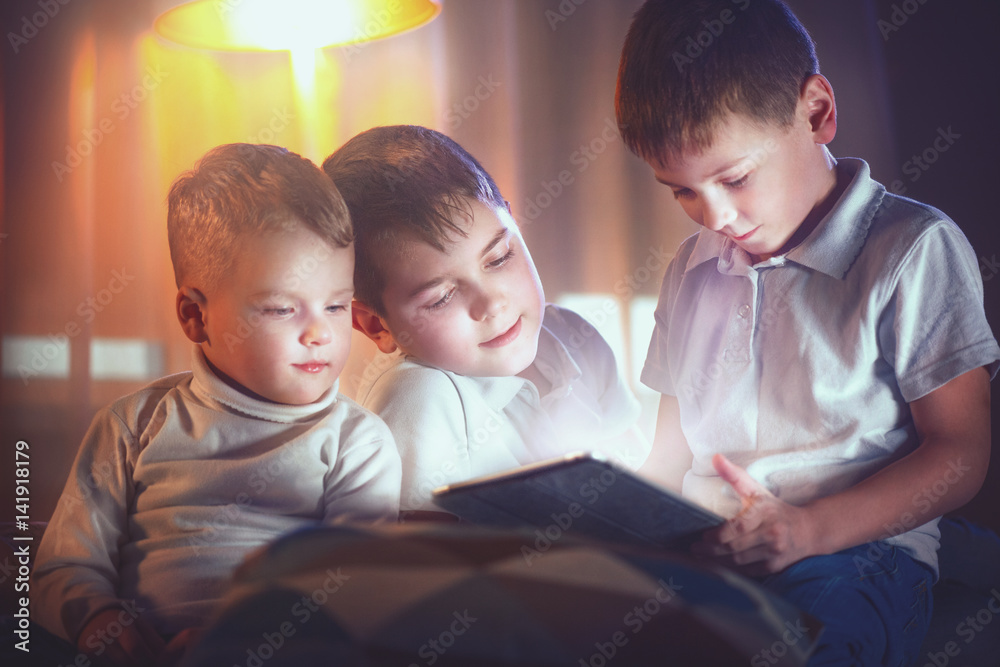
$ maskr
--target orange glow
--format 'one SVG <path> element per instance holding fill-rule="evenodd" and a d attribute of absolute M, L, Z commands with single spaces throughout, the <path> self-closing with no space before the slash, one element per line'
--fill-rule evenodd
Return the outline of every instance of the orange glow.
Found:
<path fill-rule="evenodd" d="M 341 83 L 340 65 L 322 48 L 372 41 L 419 27 L 435 18 L 441 11 L 440 0 L 263 0 L 199 0 L 181 5 L 162 14 L 155 22 L 155 32 L 170 41 L 160 41 L 159 61 L 198 91 L 192 100 L 190 87 L 181 98 L 164 91 L 159 117 L 170 125 L 170 118 L 185 118 L 190 107 L 200 96 L 209 98 L 214 117 L 199 119 L 204 132 L 218 140 L 281 144 L 319 161 L 338 144 L 338 94 Z M 256 64 L 246 61 L 238 63 L 224 51 L 288 52 L 284 59 L 275 60 L 276 54 L 258 53 Z M 169 157 L 177 133 L 162 127 L 158 144 Z M 251 130 L 242 136 L 229 136 L 237 127 Z M 196 139 L 188 143 L 203 151 L 206 146 Z M 200 131 L 185 124 L 185 132 L 196 134 Z M 176 156 L 182 165 L 190 156 Z M 203 51 L 178 48 L 178 44 Z"/>
<path fill-rule="evenodd" d="M 91 157 L 96 148 L 96 143 L 90 140 L 80 141 L 81 136 L 86 137 L 87 133 L 102 132 L 108 128 L 97 121 L 96 109 L 96 79 L 97 65 L 96 42 L 93 31 L 86 31 L 82 36 L 73 61 L 70 89 L 68 123 L 68 145 L 73 144 L 77 149 L 77 162 L 66 161 L 71 169 L 67 178 L 72 193 L 73 217 L 79 225 L 79 238 L 86 244 L 93 238 L 95 194 L 95 166 Z M 92 247 L 81 248 L 84 257 L 92 257 Z"/>
<path fill-rule="evenodd" d="M 76 230 L 82 264 L 83 292 L 92 293 L 92 285 L 96 207 L 96 171 L 93 156 L 97 144 L 88 140 L 78 144 L 79 162 L 66 179 L 71 190 L 72 219 L 76 221 Z M 97 121 L 96 104 L 96 82 L 97 64 L 96 41 L 93 31 L 88 30 L 82 35 L 72 69 L 70 86 L 68 127 L 70 140 L 75 141 L 89 131 L 93 134 L 95 126 L 102 132 L 108 127 L 104 119 Z M 69 386 L 71 391 L 88 403 L 91 388 L 89 368 L 89 341 L 92 327 L 84 320 L 80 325 L 82 336 L 76 337 L 69 343 L 70 353 Z"/>
<path fill-rule="evenodd" d="M 294 108 L 297 116 L 301 139 L 300 153 L 317 161 L 322 160 L 336 145 L 336 101 L 340 85 L 340 72 L 336 63 L 330 62 L 322 50 L 304 49 L 290 52 Z"/>
<path fill-rule="evenodd" d="M 441 10 L 438 0 L 283 0 L 279 3 L 272 0 L 196 0 L 167 11 L 156 20 L 155 29 L 161 36 L 184 45 L 213 50 L 293 50 L 314 49 L 369 41 L 411 30 L 432 20 Z"/>

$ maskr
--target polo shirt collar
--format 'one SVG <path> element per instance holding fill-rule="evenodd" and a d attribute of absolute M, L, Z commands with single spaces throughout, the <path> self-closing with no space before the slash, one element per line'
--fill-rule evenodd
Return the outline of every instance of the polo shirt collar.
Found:
<path fill-rule="evenodd" d="M 869 166 L 863 160 L 851 158 L 838 159 L 837 169 L 851 177 L 851 182 L 833 208 L 804 242 L 786 254 L 787 259 L 839 279 L 843 279 L 861 251 L 868 236 L 872 221 L 881 205 L 886 190 L 882 185 L 871 179 Z"/>
<path fill-rule="evenodd" d="M 834 207 L 805 240 L 785 255 L 788 260 L 842 280 L 860 252 L 869 233 L 871 224 L 885 194 L 885 187 L 870 178 L 870 169 L 865 161 L 853 158 L 838 159 L 837 169 L 851 176 L 851 182 Z M 719 273 L 734 274 L 734 268 L 742 264 L 737 255 L 746 257 L 746 253 L 725 235 L 703 228 L 698 234 L 693 250 L 685 266 L 685 272 L 709 260 L 717 260 Z"/>
<path fill-rule="evenodd" d="M 699 265 L 710 260 L 717 260 L 720 265 L 720 272 L 724 272 L 721 259 L 726 245 L 736 246 L 722 234 L 706 229 L 701 229 L 698 234 L 695 245 L 685 267 L 686 272 Z"/>
<path fill-rule="evenodd" d="M 551 384 L 551 389 L 545 396 L 541 397 L 543 403 L 563 398 L 570 392 L 572 384 L 582 377 L 582 372 L 566 345 L 543 322 L 540 332 L 536 357 L 536 366 L 540 373 Z"/>

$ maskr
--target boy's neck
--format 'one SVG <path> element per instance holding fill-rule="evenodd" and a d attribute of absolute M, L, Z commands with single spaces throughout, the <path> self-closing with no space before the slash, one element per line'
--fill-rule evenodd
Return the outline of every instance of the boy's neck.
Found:
<path fill-rule="evenodd" d="M 835 206 L 852 180 L 850 175 L 841 170 L 837 169 L 837 162 L 824 147 L 826 155 L 823 185 L 819 190 L 820 194 L 816 204 L 786 243 L 772 256 L 780 256 L 790 251 L 804 241 Z"/>
<path fill-rule="evenodd" d="M 218 379 L 231 388 L 248 397 L 255 400 L 267 403 L 278 404 L 250 390 L 223 372 L 210 361 L 207 355 L 203 355 L 204 361 L 209 369 Z"/>

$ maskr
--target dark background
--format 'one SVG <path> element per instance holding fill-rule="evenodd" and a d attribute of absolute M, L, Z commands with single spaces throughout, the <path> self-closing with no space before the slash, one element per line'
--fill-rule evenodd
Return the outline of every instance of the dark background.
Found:
<path fill-rule="evenodd" d="M 1000 171 L 997 152 L 1000 147 L 1000 46 L 995 32 L 1000 24 L 1000 3 L 974 0 L 927 0 L 897 31 L 889 32 L 884 47 L 893 132 L 899 163 L 897 179 L 904 181 L 905 195 L 932 205 L 947 213 L 962 228 L 979 257 L 985 291 L 985 309 L 995 336 L 1000 330 L 1000 237 L 997 218 Z M 994 381 L 991 401 L 993 421 L 992 458 L 987 479 L 978 497 L 960 513 L 1000 530 L 1000 448 L 996 426 L 1000 421 L 1000 393 Z M 930 147 L 940 128 L 949 129 L 962 136 L 916 180 L 903 170 L 908 159 Z M 884 20 L 905 3 L 878 0 L 875 4 L 877 15 Z M 880 178 L 888 187 L 892 180 L 883 174 Z"/>

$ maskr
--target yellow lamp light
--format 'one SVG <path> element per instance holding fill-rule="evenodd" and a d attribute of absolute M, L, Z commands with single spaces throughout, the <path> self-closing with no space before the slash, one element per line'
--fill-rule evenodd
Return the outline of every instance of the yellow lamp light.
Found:
<path fill-rule="evenodd" d="M 195 0 L 178 6 L 159 16 L 154 25 L 156 32 L 165 38 L 184 45 L 204 49 L 231 51 L 300 51 L 365 42 L 401 33 L 421 26 L 435 18 L 441 11 L 440 0 Z"/>

